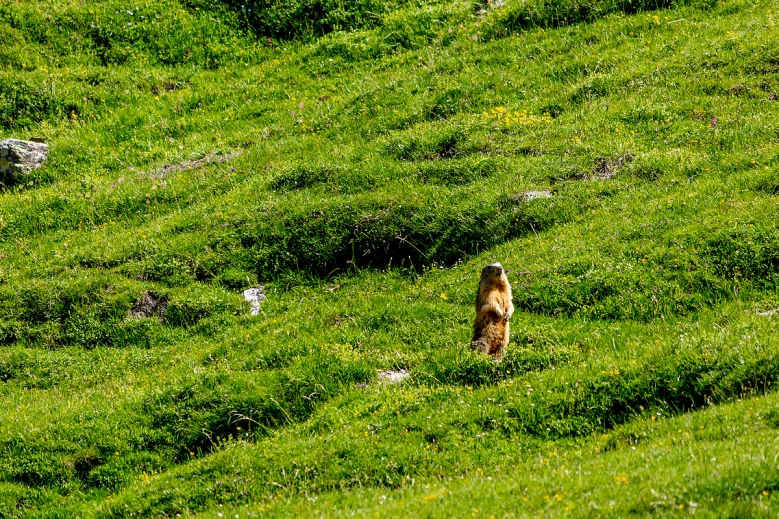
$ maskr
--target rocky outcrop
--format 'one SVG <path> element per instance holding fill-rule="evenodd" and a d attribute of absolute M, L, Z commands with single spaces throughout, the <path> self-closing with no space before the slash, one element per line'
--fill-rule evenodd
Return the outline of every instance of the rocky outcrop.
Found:
<path fill-rule="evenodd" d="M 45 143 L 12 139 L 0 140 L 0 181 L 7 185 L 12 185 L 21 178 L 29 174 L 32 170 L 40 168 L 42 164 L 46 159 L 48 155 L 48 147 Z"/>

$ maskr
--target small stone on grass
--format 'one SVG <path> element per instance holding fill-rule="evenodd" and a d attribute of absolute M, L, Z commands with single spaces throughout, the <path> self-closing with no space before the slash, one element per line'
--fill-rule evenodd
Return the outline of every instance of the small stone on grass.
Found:
<path fill-rule="evenodd" d="M 380 383 L 389 384 L 393 384 L 398 383 L 406 378 L 411 374 L 406 370 L 402 368 L 398 370 L 384 370 L 379 372 L 378 376 Z"/>
<path fill-rule="evenodd" d="M 260 303 L 266 299 L 266 295 L 264 293 L 264 286 L 259 286 L 259 287 L 247 289 L 248 290 L 243 291 L 243 296 L 251 305 L 251 316 L 257 316 L 261 311 Z"/>
<path fill-rule="evenodd" d="M 520 203 L 528 202 L 537 199 L 551 198 L 553 195 L 551 191 L 547 190 L 531 190 L 520 193 L 514 195 L 510 197 L 512 201 Z"/>

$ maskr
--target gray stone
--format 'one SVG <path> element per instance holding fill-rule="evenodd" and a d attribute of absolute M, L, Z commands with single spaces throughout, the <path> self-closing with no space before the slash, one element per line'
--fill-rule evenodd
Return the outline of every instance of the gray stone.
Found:
<path fill-rule="evenodd" d="M 40 168 L 42 164 L 46 159 L 48 155 L 48 146 L 44 143 L 12 139 L 7 139 L 0 142 L 0 180 L 7 184 L 13 184 L 21 177 L 29 174 L 32 170 Z"/>

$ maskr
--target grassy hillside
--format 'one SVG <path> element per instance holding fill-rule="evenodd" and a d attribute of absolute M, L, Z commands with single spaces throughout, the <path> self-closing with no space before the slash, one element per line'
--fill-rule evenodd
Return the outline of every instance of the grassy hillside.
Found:
<path fill-rule="evenodd" d="M 0 199 L 0 517 L 267 517 L 312 516 L 431 517 L 632 516 L 775 517 L 778 510 L 779 357 L 779 12 L 768 0 L 513 0 L 486 2 L 398 0 L 294 0 L 289 2 L 192 0 L 65 2 L 0 1 L 0 138 L 45 138 L 52 150 L 46 166 L 20 181 L 5 178 Z M 510 269 L 516 311 L 505 359 L 499 364 L 469 351 L 473 300 L 481 266 L 494 260 Z M 268 297 L 254 318 L 240 291 L 261 284 Z M 161 311 L 138 318 L 138 302 L 145 296 L 159 300 Z M 396 385 L 383 383 L 378 372 L 405 369 L 411 376 Z"/>

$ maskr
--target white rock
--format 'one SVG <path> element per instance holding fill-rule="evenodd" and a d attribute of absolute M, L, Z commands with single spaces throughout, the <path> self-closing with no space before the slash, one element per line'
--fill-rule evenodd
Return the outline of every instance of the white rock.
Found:
<path fill-rule="evenodd" d="M 532 200 L 544 198 L 550 198 L 553 196 L 551 192 L 552 191 L 544 190 L 538 191 L 527 191 L 521 194 L 521 201 L 527 202 Z"/>
<path fill-rule="evenodd" d="M 394 384 L 400 382 L 409 376 L 411 374 L 406 370 L 401 368 L 400 370 L 388 370 L 380 371 L 378 374 L 379 382 L 389 384 Z"/>
<path fill-rule="evenodd" d="M 264 286 L 258 286 L 260 287 L 247 289 L 243 292 L 243 296 L 251 305 L 251 316 L 257 316 L 261 311 L 260 303 L 266 299 L 266 295 L 264 293 Z"/>

